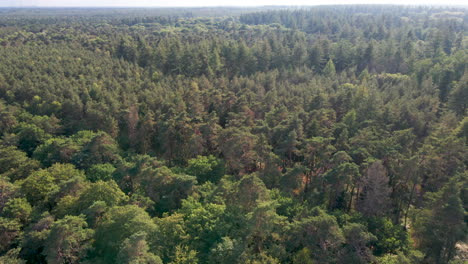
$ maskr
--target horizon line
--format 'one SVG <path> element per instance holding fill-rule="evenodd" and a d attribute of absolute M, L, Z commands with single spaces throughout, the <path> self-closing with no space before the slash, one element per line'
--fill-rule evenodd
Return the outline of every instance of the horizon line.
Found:
<path fill-rule="evenodd" d="M 397 4 L 387 3 L 374 4 L 370 3 L 336 3 L 334 4 L 320 4 L 298 5 L 278 5 L 274 4 L 270 5 L 206 5 L 167 6 L 147 6 L 143 5 L 125 6 L 116 5 L 90 6 L 82 6 L 78 5 L 68 6 L 54 6 L 40 5 L 18 6 L 0 6 L 0 8 L 250 8 L 273 7 L 306 7 L 329 6 L 354 6 L 358 5 L 363 6 L 399 6 L 422 7 L 428 6 L 447 7 L 468 7 L 468 5 L 452 4 L 409 4 L 401 3 Z"/>

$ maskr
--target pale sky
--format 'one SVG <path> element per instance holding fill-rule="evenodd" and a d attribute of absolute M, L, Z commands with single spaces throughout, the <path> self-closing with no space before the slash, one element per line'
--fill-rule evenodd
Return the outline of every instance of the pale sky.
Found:
<path fill-rule="evenodd" d="M 344 4 L 393 4 L 416 5 L 467 5 L 467 0 L 252 0 L 248 1 L 244 0 L 197 0 L 193 1 L 187 0 L 0 0 L 0 6 L 24 7 L 31 6 L 56 7 L 73 7 L 77 6 L 96 7 L 96 6 L 107 7 L 113 6 L 118 7 L 129 7 L 133 6 L 138 7 L 149 6 L 157 7 L 206 6 L 252 6 L 275 5 L 286 5 L 290 6 L 303 5 L 321 5 Z"/>

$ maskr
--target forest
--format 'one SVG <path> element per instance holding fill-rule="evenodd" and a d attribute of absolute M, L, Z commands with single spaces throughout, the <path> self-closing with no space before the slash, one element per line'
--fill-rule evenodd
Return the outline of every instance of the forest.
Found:
<path fill-rule="evenodd" d="M 135 8 L 0 8 L 0 263 L 194 264 L 198 263 L 257 264 L 367 264 L 466 264 L 468 257 L 468 9 L 463 7 L 368 5 L 302 7 L 141 9 Z"/>

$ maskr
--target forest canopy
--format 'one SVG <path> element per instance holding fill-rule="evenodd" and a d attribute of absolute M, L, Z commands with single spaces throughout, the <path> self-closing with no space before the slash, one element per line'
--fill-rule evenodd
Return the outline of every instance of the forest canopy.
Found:
<path fill-rule="evenodd" d="M 221 263 L 296 263 L 462 264 L 468 262 L 468 47 L 467 8 L 431 7 L 352 5 L 299 8 L 274 8 L 86 9 L 0 9 L 0 263 L 166 263 L 170 264 Z"/>

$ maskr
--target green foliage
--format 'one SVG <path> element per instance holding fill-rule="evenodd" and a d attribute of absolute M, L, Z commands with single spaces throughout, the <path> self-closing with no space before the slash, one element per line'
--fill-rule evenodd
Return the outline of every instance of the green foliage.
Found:
<path fill-rule="evenodd" d="M 213 246 L 210 251 L 209 260 L 210 258 L 210 263 L 234 263 L 239 260 L 237 259 L 241 253 L 240 243 L 236 240 L 228 237 L 222 237 L 220 241 Z"/>
<path fill-rule="evenodd" d="M 468 230 L 464 221 L 465 212 L 460 195 L 460 187 L 454 178 L 439 191 L 435 193 L 428 193 L 426 196 L 429 206 L 421 211 L 419 216 L 415 220 L 415 235 L 417 236 L 418 246 L 426 255 L 431 261 L 442 263 L 447 263 L 452 259 L 455 254 L 455 244 L 460 240 L 465 238 Z"/>
<path fill-rule="evenodd" d="M 39 216 L 31 226 L 31 230 L 27 233 L 25 235 L 21 242 L 22 249 L 20 256 L 24 259 L 31 262 L 36 263 L 45 262 L 45 257 L 42 253 L 43 247 L 44 249 L 45 242 L 48 237 L 50 232 L 50 228 L 54 222 L 54 217 L 47 212 L 46 212 Z"/>
<path fill-rule="evenodd" d="M 23 259 L 19 258 L 19 251 L 22 249 L 18 248 L 16 248 L 11 250 L 10 250 L 6 253 L 4 255 L 0 256 L 0 262 L 4 263 L 13 264 L 22 264 L 26 263 Z"/>
<path fill-rule="evenodd" d="M 144 232 L 134 234 L 125 240 L 124 241 L 117 257 L 117 263 L 121 264 L 134 263 L 162 264 L 163 263 L 159 257 L 149 252 L 149 247 L 146 241 L 146 233 Z"/>
<path fill-rule="evenodd" d="M 311 256 L 310 250 L 307 248 L 303 248 L 303 249 L 295 253 L 293 257 L 292 263 L 295 264 L 313 264 L 314 262 Z"/>
<path fill-rule="evenodd" d="M 330 77 L 334 77 L 336 73 L 335 65 L 334 64 L 331 58 L 327 63 L 323 69 L 323 74 L 326 76 Z"/>
<path fill-rule="evenodd" d="M 17 129 L 18 143 L 18 147 L 29 155 L 31 155 L 34 151 L 40 144 L 44 143 L 49 136 L 44 130 L 33 124 L 28 124 L 24 123 L 19 125 Z"/>
<path fill-rule="evenodd" d="M 156 218 L 155 221 L 157 228 L 155 233 L 152 239 L 152 244 L 155 245 L 157 254 L 162 258 L 163 262 L 169 262 L 173 260 L 176 253 L 176 249 L 177 247 L 186 243 L 190 236 L 186 231 L 185 228 L 183 216 L 182 214 L 175 213 L 170 215 L 166 215 L 161 218 Z"/>
<path fill-rule="evenodd" d="M 232 127 L 224 130 L 219 137 L 220 139 L 220 149 L 226 161 L 226 164 L 229 169 L 234 172 L 247 172 L 255 167 L 256 154 L 253 150 L 257 142 L 257 137 L 249 132 L 241 130 L 237 128 Z"/>
<path fill-rule="evenodd" d="M 142 232 L 153 233 L 157 227 L 146 212 L 142 209 L 133 205 L 128 205 L 126 206 L 118 206 L 110 208 L 104 215 L 96 228 L 94 250 L 95 251 L 93 255 L 106 263 L 114 263 L 116 260 L 121 247 L 126 247 L 129 242 L 136 237 L 131 238 L 132 235 Z"/>
<path fill-rule="evenodd" d="M 330 215 L 318 208 L 313 208 L 310 216 L 309 216 L 296 220 L 292 223 L 289 243 L 296 248 L 307 248 L 313 253 L 314 259 L 320 262 L 334 262 L 338 252 L 345 240 L 345 238 L 341 229 L 336 222 L 336 218 Z"/>
<path fill-rule="evenodd" d="M 0 9 L 0 230 L 0 263 L 452 263 L 465 258 L 461 249 L 467 233 L 466 216 L 468 197 L 466 174 L 468 161 L 467 72 L 466 9 L 461 7 L 359 6 L 346 5 L 329 7 L 282 8 L 116 9 Z"/>
<path fill-rule="evenodd" d="M 9 181 L 4 177 L 0 177 L 0 188 L 2 191 L 0 194 L 0 210 L 4 210 L 3 209 L 8 201 L 18 196 L 19 192 L 18 194 L 19 187 Z"/>
<path fill-rule="evenodd" d="M 465 117 L 461 122 L 459 126 L 456 130 L 457 136 L 461 138 L 465 138 L 465 144 L 468 144 L 468 117 Z"/>
<path fill-rule="evenodd" d="M 122 192 L 114 181 L 108 181 L 106 182 L 100 181 L 87 185 L 77 196 L 64 196 L 58 203 L 56 209 L 56 213 L 62 216 L 68 214 L 79 214 L 83 212 L 98 201 L 103 202 L 108 206 L 116 206 L 121 204 L 128 200 L 128 197 Z"/>
<path fill-rule="evenodd" d="M 28 203 L 26 199 L 22 198 L 13 198 L 15 199 L 10 199 L 4 206 L 2 214 L 6 216 L 7 217 L 15 219 L 19 221 L 24 224 L 28 222 L 31 214 L 32 212 L 32 208 L 30 204 Z"/>
<path fill-rule="evenodd" d="M 209 250 L 213 243 L 221 239 L 221 235 L 225 232 L 226 223 L 224 223 L 223 219 L 225 211 L 225 206 L 223 205 L 209 203 L 207 204 L 202 204 L 189 198 L 183 202 L 182 207 L 178 212 L 184 215 L 184 228 L 187 233 L 191 234 L 191 240 L 190 242 L 191 248 L 195 249 L 199 252 L 205 252 L 209 253 Z M 206 257 L 203 254 L 202 257 Z"/>
<path fill-rule="evenodd" d="M 374 234 L 378 238 L 374 241 L 375 247 L 374 251 L 376 255 L 391 254 L 395 254 L 399 252 L 404 252 L 409 249 L 410 242 L 409 238 L 409 234 L 405 231 L 403 226 L 397 224 L 393 224 L 388 218 L 372 218 L 368 220 L 368 227 L 370 232 Z"/>
<path fill-rule="evenodd" d="M 468 115 L 467 114 L 468 106 L 466 102 L 468 101 L 468 75 L 466 72 L 450 93 L 449 101 L 449 105 L 452 110 L 459 115 L 464 116 Z"/>
<path fill-rule="evenodd" d="M 175 252 L 174 260 L 168 263 L 173 264 L 197 264 L 198 260 L 196 256 L 196 252 L 185 247 L 181 246 L 177 246 Z"/>
<path fill-rule="evenodd" d="M 49 234 L 45 242 L 43 255 L 46 255 L 46 259 L 48 263 L 71 263 L 80 261 L 86 255 L 87 251 L 91 246 L 91 241 L 94 231 L 87 228 L 87 224 L 83 216 L 66 216 L 66 217 L 53 223 Z"/>
<path fill-rule="evenodd" d="M 119 149 L 114 139 L 105 133 L 101 132 L 94 136 L 91 141 L 84 145 L 81 151 L 73 157 L 73 163 L 77 165 L 77 167 L 82 168 L 88 168 L 95 164 L 106 163 L 113 163 L 117 162 L 120 158 L 119 153 Z"/>
<path fill-rule="evenodd" d="M 142 173 L 141 187 L 145 194 L 155 202 L 155 210 L 160 214 L 173 210 L 180 207 L 181 201 L 191 193 L 193 187 L 196 183 L 195 177 L 183 174 L 176 174 L 166 167 L 160 167 L 162 168 L 144 170 Z"/>
<path fill-rule="evenodd" d="M 79 150 L 79 147 L 75 145 L 67 139 L 61 138 L 53 138 L 47 140 L 41 145 L 36 148 L 33 154 L 33 157 L 41 162 L 45 166 L 50 166 L 55 163 L 70 163 L 72 159 L 73 154 Z"/>
<path fill-rule="evenodd" d="M 406 255 L 400 252 L 397 254 L 389 254 L 385 255 L 382 257 L 378 258 L 377 263 L 382 264 L 398 264 L 402 263 L 403 264 L 420 263 L 423 258 L 423 254 L 417 251 L 413 251 Z"/>
<path fill-rule="evenodd" d="M 221 160 L 216 158 L 212 155 L 208 156 L 199 156 L 196 158 L 188 160 L 188 165 L 185 171 L 187 174 L 196 176 L 199 183 L 203 183 L 209 181 L 216 183 L 224 174 L 224 164 Z"/>
<path fill-rule="evenodd" d="M 373 256 L 369 247 L 370 244 L 377 239 L 374 235 L 368 232 L 367 231 L 365 226 L 355 223 L 343 226 L 343 233 L 346 240 L 346 246 L 342 250 L 340 258 L 344 261 L 349 261 L 353 263 L 368 263 L 373 261 Z"/>
<path fill-rule="evenodd" d="M 40 164 L 35 160 L 28 158 L 25 152 L 23 152 L 12 146 L 7 147 L 0 147 L 0 173 L 8 178 L 13 181 L 23 179 L 27 177 L 33 171 L 40 168 Z"/>
<path fill-rule="evenodd" d="M 86 174 L 88 179 L 92 182 L 101 181 L 107 181 L 112 179 L 112 175 L 116 169 L 112 164 L 107 163 L 105 164 L 98 164 L 94 165 L 88 169 Z"/>
<path fill-rule="evenodd" d="M 80 171 L 75 169 L 75 167 L 71 164 L 58 164 L 58 163 L 46 169 L 42 169 L 34 172 L 28 177 L 20 182 L 22 192 L 32 205 L 43 204 L 51 202 L 50 200 L 66 186 L 69 181 L 76 178 L 84 178 L 84 174 Z"/>
<path fill-rule="evenodd" d="M 40 202 L 48 200 L 51 194 L 59 190 L 56 180 L 49 171 L 44 169 L 32 173 L 31 175 L 21 182 L 21 190 L 31 204 L 34 205 L 39 204 Z"/>
<path fill-rule="evenodd" d="M 0 217 L 0 252 L 5 252 L 9 250 L 11 245 L 15 243 L 18 238 L 19 238 L 21 230 L 21 223 L 18 221 L 14 219 L 4 218 L 5 217 Z"/>

